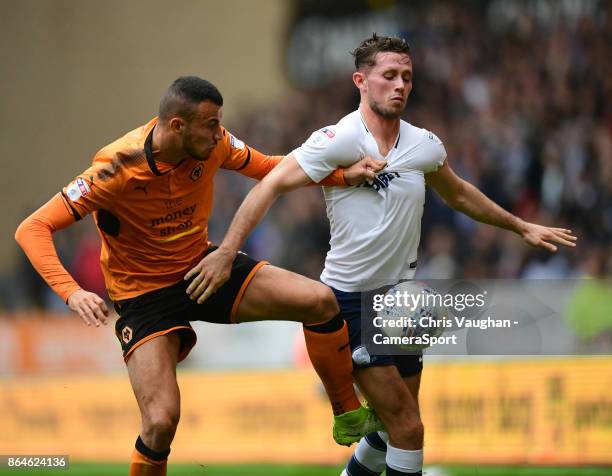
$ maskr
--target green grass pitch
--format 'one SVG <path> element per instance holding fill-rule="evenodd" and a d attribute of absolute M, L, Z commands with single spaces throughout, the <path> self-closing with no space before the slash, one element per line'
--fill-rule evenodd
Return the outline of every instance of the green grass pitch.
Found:
<path fill-rule="evenodd" d="M 261 465 L 233 466 L 177 465 L 170 466 L 167 476 L 294 476 L 339 476 L 342 467 L 288 466 L 267 466 Z M 449 466 L 439 470 L 431 469 L 432 476 L 442 475 L 447 476 L 612 476 L 612 468 L 552 468 L 530 467 L 500 467 L 478 466 Z M 77 476 L 126 476 L 129 468 L 124 464 L 96 464 L 72 463 L 69 470 L 60 470 L 15 468 L 11 469 L 4 468 L 0 469 L 0 476 L 32 476 L 51 475 L 60 476 L 64 475 Z M 427 475 L 428 471 L 426 468 L 423 474 Z"/>

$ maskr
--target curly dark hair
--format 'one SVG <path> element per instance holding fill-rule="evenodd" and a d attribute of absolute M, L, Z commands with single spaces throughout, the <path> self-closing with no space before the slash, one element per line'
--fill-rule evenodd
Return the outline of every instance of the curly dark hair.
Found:
<path fill-rule="evenodd" d="M 371 37 L 366 39 L 351 53 L 355 60 L 355 66 L 358 71 L 364 66 L 374 66 L 376 55 L 381 52 L 392 52 L 410 55 L 410 47 L 405 39 L 397 37 L 379 36 L 375 33 Z"/>

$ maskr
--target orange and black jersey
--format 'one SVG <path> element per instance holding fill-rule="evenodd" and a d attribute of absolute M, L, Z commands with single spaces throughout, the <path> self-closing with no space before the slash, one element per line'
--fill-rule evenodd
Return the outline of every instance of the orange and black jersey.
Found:
<path fill-rule="evenodd" d="M 102 242 L 101 264 L 110 297 L 114 300 L 126 299 L 173 284 L 181 280 L 186 272 L 200 260 L 208 245 L 208 222 L 213 206 L 213 181 L 216 171 L 220 168 L 235 170 L 249 177 L 261 179 L 281 161 L 283 156 L 267 156 L 248 146 L 223 129 L 223 136 L 206 161 L 199 161 L 188 157 L 174 166 L 157 162 L 153 159 L 152 142 L 153 131 L 157 121 L 156 117 L 145 125 L 134 130 L 100 150 L 94 157 L 92 165 L 62 190 L 61 195 L 65 210 L 78 220 L 91 213 L 98 227 Z M 65 270 L 53 269 L 56 263 L 36 263 L 36 253 L 20 242 L 35 266 L 56 292 L 65 299 L 75 286 L 69 275 L 64 276 L 64 285 L 57 286 L 58 280 L 50 279 L 49 268 L 59 277 Z M 31 225 L 49 223 L 48 227 L 51 232 L 66 225 L 53 226 L 63 220 L 58 216 L 61 207 L 49 207 L 50 202 L 26 220 Z M 344 185 L 343 175 L 339 169 L 326 180 L 326 185 Z M 22 233 L 26 242 L 30 239 L 27 235 L 37 236 L 41 233 Z"/>

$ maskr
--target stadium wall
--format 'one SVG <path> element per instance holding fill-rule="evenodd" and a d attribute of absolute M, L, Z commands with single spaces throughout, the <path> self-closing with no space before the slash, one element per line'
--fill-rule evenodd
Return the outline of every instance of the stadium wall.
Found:
<path fill-rule="evenodd" d="M 422 387 L 421 402 L 426 429 L 427 463 L 525 464 L 536 465 L 612 465 L 612 398 L 609 393 L 612 376 L 612 357 L 559 358 L 489 362 L 428 363 Z M 292 463 L 340 463 L 351 451 L 335 445 L 331 438 L 330 411 L 322 388 L 313 370 L 284 371 L 179 373 L 182 398 L 182 415 L 172 454 L 172 460 L 199 464 L 257 462 Z M 139 426 L 138 413 L 126 375 L 63 376 L 17 378 L 0 380 L 0 454 L 69 454 L 73 460 L 124 461 L 128 457 Z"/>
<path fill-rule="evenodd" d="M 293 3 L 282 0 L 230 0 L 226 1 L 194 0 L 167 3 L 162 0 L 98 1 L 53 0 L 3 0 L 0 18 L 0 78 L 2 93 L 0 154 L 3 168 L 0 201 L 10 204 L 0 225 L 0 269 L 5 269 L 14 257 L 16 246 L 12 237 L 19 222 L 87 167 L 96 151 L 116 138 L 146 122 L 155 115 L 161 94 L 177 76 L 189 74 L 199 75 L 217 84 L 224 96 L 224 123 L 231 125 L 245 108 L 251 110 L 286 92 L 289 86 L 284 71 L 284 39 Z"/>

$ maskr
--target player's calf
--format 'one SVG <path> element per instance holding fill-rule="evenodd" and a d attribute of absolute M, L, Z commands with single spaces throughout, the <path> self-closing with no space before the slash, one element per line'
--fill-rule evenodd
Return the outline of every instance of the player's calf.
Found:
<path fill-rule="evenodd" d="M 355 393 L 352 378 L 352 362 L 346 323 L 338 315 L 323 323 L 308 326 L 304 325 L 305 342 L 309 357 L 326 390 L 331 403 L 334 415 L 338 415 L 359 409 L 361 405 Z"/>

